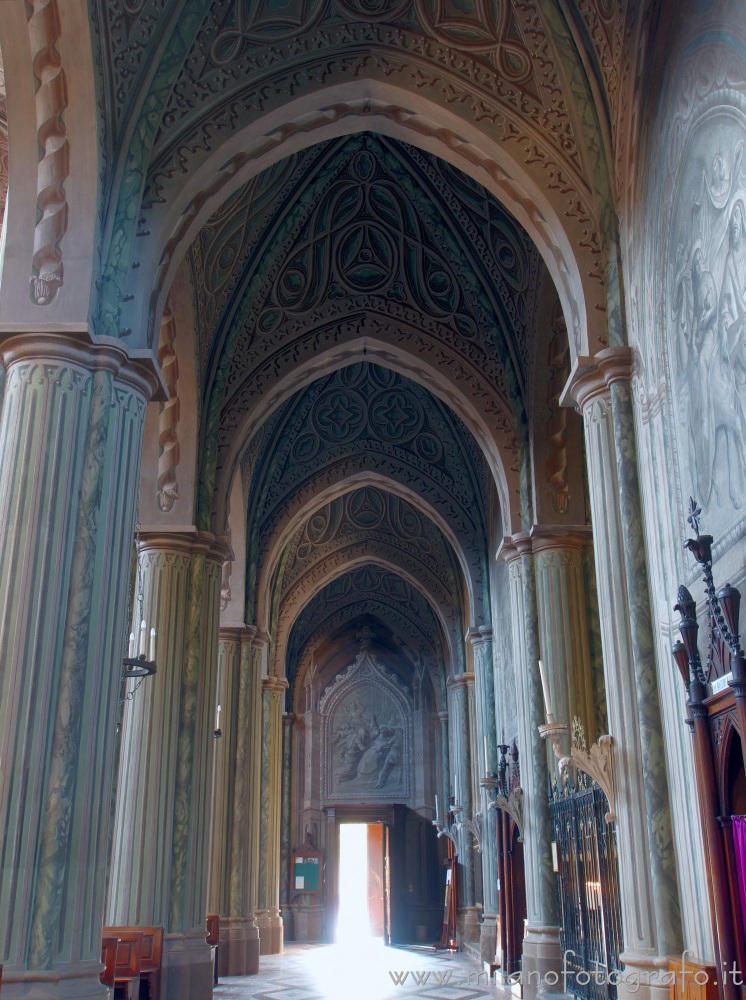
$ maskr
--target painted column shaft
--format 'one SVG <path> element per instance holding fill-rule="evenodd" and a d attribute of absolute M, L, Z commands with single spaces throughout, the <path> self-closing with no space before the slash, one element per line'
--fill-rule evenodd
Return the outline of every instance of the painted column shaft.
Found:
<path fill-rule="evenodd" d="M 282 776 L 282 746 L 283 726 L 282 721 L 284 692 L 288 685 L 284 678 L 267 677 L 262 680 L 262 746 L 261 769 L 261 817 L 259 883 L 259 904 L 257 918 L 259 928 L 261 954 L 275 954 L 281 952 L 283 947 L 283 928 L 279 905 L 280 855 Z"/>
<path fill-rule="evenodd" d="M 591 666 L 583 561 L 583 550 L 590 542 L 590 530 L 577 529 L 566 531 L 556 528 L 534 529 L 531 534 L 536 578 L 540 647 L 549 683 L 552 710 L 556 722 L 567 723 L 568 731 L 565 752 L 569 752 L 570 730 L 574 716 L 581 718 L 589 745 L 597 739 L 594 679 Z"/>
<path fill-rule="evenodd" d="M 456 804 L 462 808 L 456 819 L 469 819 L 472 815 L 471 776 L 468 695 L 467 687 L 474 681 L 473 674 L 463 674 L 456 677 L 450 678 L 448 682 L 451 693 L 451 702 L 449 711 L 451 743 L 451 766 L 453 770 L 453 789 L 457 799 Z M 471 834 L 461 829 L 457 838 L 459 859 L 463 871 L 462 888 L 462 903 L 465 907 L 473 909 L 475 904 L 474 863 Z"/>
<path fill-rule="evenodd" d="M 623 960 L 642 969 L 654 968 L 657 958 L 681 953 L 680 916 L 659 700 L 653 645 L 629 379 L 630 357 L 626 348 L 603 351 L 590 375 L 580 379 L 572 391 L 584 414 L 587 446 L 587 456 L 607 698 L 609 729 L 614 741 L 617 831 L 624 946 Z"/>
<path fill-rule="evenodd" d="M 479 788 L 479 781 L 489 773 L 496 772 L 497 766 L 494 677 L 492 641 L 492 630 L 486 627 L 470 629 L 466 637 L 473 645 L 477 725 L 476 745 L 472 763 L 479 793 L 475 805 L 475 812 L 480 811 L 482 815 L 482 835 L 481 854 L 484 913 L 494 919 L 497 909 L 496 831 L 493 814 L 488 807 L 488 799 L 483 789 Z M 494 948 L 490 960 L 494 956 Z"/>
<path fill-rule="evenodd" d="M 139 556 L 144 591 L 143 618 L 157 629 L 156 654 L 158 673 L 137 691 L 124 710 L 107 923 L 117 925 L 162 925 L 165 929 L 163 1000 L 201 999 L 212 980 L 210 952 L 205 940 L 216 694 L 220 581 L 225 547 L 209 534 L 183 533 L 142 535 Z"/>
<path fill-rule="evenodd" d="M 504 541 L 500 554 L 509 565 L 514 666 L 519 720 L 518 739 L 523 795 L 523 831 L 527 916 L 523 948 L 524 997 L 533 998 L 549 972 L 559 972 L 562 961 L 559 934 L 555 880 L 551 857 L 551 824 L 549 801 L 547 749 L 537 730 L 546 721 L 538 667 L 539 651 L 538 621 L 534 567 L 530 539 L 525 532 Z"/>
<path fill-rule="evenodd" d="M 264 639 L 254 627 L 248 628 L 221 628 L 218 698 L 221 709 L 222 738 L 216 741 L 211 844 L 211 864 L 208 910 L 220 914 L 219 974 L 229 976 L 257 973 L 259 958 L 259 934 L 255 920 L 259 850 L 259 800 L 261 757 L 261 649 Z"/>
<path fill-rule="evenodd" d="M 99 974 L 117 709 L 125 644 L 125 615 L 145 406 L 154 385 L 128 369 L 125 350 L 82 344 L 59 334 L 6 340 L 3 359 L 7 369 L 0 419 L 0 755 L 0 960 L 4 964 L 3 997 L 41 998 L 102 996 Z"/>

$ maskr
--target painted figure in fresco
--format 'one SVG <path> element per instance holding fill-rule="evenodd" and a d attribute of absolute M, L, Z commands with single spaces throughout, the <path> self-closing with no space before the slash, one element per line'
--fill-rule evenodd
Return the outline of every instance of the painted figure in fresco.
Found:
<path fill-rule="evenodd" d="M 369 748 L 371 743 L 371 735 L 367 727 L 361 724 L 356 728 L 342 736 L 339 742 L 338 752 L 341 760 L 341 766 L 336 780 L 340 783 L 355 780 L 358 776 L 358 770 L 362 757 Z"/>
<path fill-rule="evenodd" d="M 746 401 L 746 216 L 743 202 L 740 198 L 734 203 L 729 220 L 728 233 L 729 244 L 723 276 L 720 299 L 720 319 L 721 335 L 727 352 L 732 361 L 737 390 L 740 415 L 743 420 Z"/>
<path fill-rule="evenodd" d="M 691 425 L 695 440 L 697 483 L 700 494 L 707 501 L 713 489 L 719 506 L 723 501 L 718 480 L 727 479 L 730 500 L 737 509 L 740 505 L 739 494 L 743 479 L 742 440 L 736 417 L 736 385 L 728 354 L 726 342 L 719 329 L 718 316 L 718 295 L 712 274 L 704 269 L 701 248 L 696 247 L 692 259 L 693 348 L 698 366 L 691 383 Z M 721 467 L 725 474 L 720 476 Z"/>
<path fill-rule="evenodd" d="M 376 789 L 384 787 L 394 767 L 401 762 L 402 734 L 401 729 L 384 726 L 380 731 L 378 739 L 377 760 L 379 771 L 376 783 Z"/>

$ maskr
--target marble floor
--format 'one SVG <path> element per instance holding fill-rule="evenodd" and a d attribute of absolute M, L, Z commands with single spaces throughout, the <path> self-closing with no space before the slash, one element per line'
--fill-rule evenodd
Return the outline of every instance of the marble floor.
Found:
<path fill-rule="evenodd" d="M 498 1000 L 511 1000 L 510 990 L 487 982 L 487 976 L 474 958 L 463 953 L 434 952 L 430 947 L 384 947 L 379 939 L 360 944 L 312 945 L 288 944 L 283 955 L 261 957 L 259 974 L 251 977 L 221 979 L 214 992 L 215 1000 L 481 1000 L 489 997 Z"/>

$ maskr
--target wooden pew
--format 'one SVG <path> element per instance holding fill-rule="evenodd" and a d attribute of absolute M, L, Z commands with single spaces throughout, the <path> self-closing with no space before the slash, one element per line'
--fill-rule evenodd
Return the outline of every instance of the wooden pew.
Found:
<path fill-rule="evenodd" d="M 114 985 L 115 989 L 115 1000 L 138 1000 L 139 995 L 140 973 L 143 939 L 142 934 L 138 929 L 122 927 L 115 928 L 107 927 L 104 931 L 104 937 L 113 937 L 118 940 L 116 956 Z"/>
<path fill-rule="evenodd" d="M 218 985 L 218 957 L 219 935 L 219 915 L 208 915 L 206 919 L 206 926 L 207 930 L 206 941 L 210 945 L 213 962 L 214 977 L 213 981 L 214 985 Z"/>
<path fill-rule="evenodd" d="M 113 989 L 115 985 L 115 972 L 118 946 L 119 942 L 118 938 L 113 936 L 105 936 L 102 940 L 102 951 L 101 960 L 104 968 L 100 975 L 100 979 L 103 985 L 109 989 Z"/>
<path fill-rule="evenodd" d="M 141 934 L 140 987 L 139 994 L 132 1000 L 160 1000 L 161 986 L 161 974 L 164 932 L 163 927 L 157 926 L 147 927 L 104 927 L 104 934 L 117 937 L 122 941 L 124 935 L 135 933 Z"/>

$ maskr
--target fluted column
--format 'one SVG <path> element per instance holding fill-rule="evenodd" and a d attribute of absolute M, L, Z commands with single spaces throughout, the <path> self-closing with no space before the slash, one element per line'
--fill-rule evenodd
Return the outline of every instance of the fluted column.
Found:
<path fill-rule="evenodd" d="M 282 721 L 284 693 L 288 686 L 286 678 L 271 676 L 262 679 L 262 742 L 261 775 L 259 896 L 257 919 L 260 936 L 260 954 L 276 954 L 283 950 L 283 926 L 279 904 L 282 775 L 283 726 Z"/>
<path fill-rule="evenodd" d="M 294 752 L 294 734 L 302 725 L 302 719 L 296 719 L 294 712 L 283 713 L 282 788 L 281 814 L 280 863 L 280 904 L 283 923 L 283 937 L 289 933 L 291 938 L 295 938 L 295 929 L 290 905 L 291 887 L 292 818 L 293 788 L 293 772 L 292 763 Z"/>
<path fill-rule="evenodd" d="M 216 742 L 215 777 L 213 796 L 210 879 L 207 910 L 220 914 L 219 975 L 224 976 L 255 974 L 259 967 L 259 933 L 256 922 L 259 852 L 259 812 L 261 765 L 261 682 L 262 650 L 268 639 L 266 633 L 252 627 L 220 628 L 218 703 L 222 706 L 221 719 L 222 738 Z"/>
<path fill-rule="evenodd" d="M 591 530 L 588 525 L 569 528 L 536 526 L 532 527 L 531 536 L 536 582 L 540 647 L 550 689 L 551 704 L 555 721 L 569 726 L 564 753 L 569 752 L 570 732 L 573 718 L 577 716 L 583 724 L 589 745 L 601 734 L 596 732 L 597 709 L 595 702 L 596 685 L 591 661 L 584 567 L 584 551 L 591 546 Z"/>
<path fill-rule="evenodd" d="M 141 686 L 124 710 L 107 922 L 122 925 L 163 925 L 165 932 L 162 989 L 163 1000 L 201 1000 L 212 995 L 212 965 L 205 937 L 209 851 L 209 827 L 212 792 L 221 567 L 226 555 L 226 545 L 205 532 L 143 533 L 138 554 L 143 584 L 144 618 L 158 629 L 156 651 L 157 675 Z"/>
<path fill-rule="evenodd" d="M 629 972 L 638 972 L 643 982 L 672 956 L 680 955 L 682 948 L 679 897 L 672 837 L 667 775 L 652 630 L 630 382 L 632 355 L 628 347 L 603 350 L 595 359 L 579 359 L 569 390 L 584 418 L 609 724 L 614 743 L 613 754 L 616 789 L 617 834 L 624 941 L 623 959 Z M 663 996 L 666 985 L 642 986 L 636 996 Z M 624 985 L 619 985 L 620 997 L 628 991 Z"/>
<path fill-rule="evenodd" d="M 476 747 L 472 762 L 474 774 L 478 785 L 479 780 L 497 770 L 497 753 L 492 628 L 485 626 L 469 629 L 465 637 L 473 649 L 476 700 L 477 706 Z M 483 962 L 493 962 L 496 949 L 496 929 L 498 908 L 497 887 L 497 850 L 494 812 L 490 810 L 486 791 L 480 788 L 478 800 L 482 819 L 481 859 L 483 894 L 483 918 L 480 934 L 480 951 Z"/>
<path fill-rule="evenodd" d="M 450 693 L 450 711 L 451 763 L 454 781 L 454 793 L 461 811 L 456 817 L 462 820 L 472 817 L 472 788 L 471 743 L 469 729 L 469 707 L 468 688 L 474 684 L 474 673 L 465 673 L 448 679 L 448 686 Z M 459 862 L 463 875 L 461 885 L 462 897 L 460 901 L 464 920 L 463 931 L 466 941 L 477 940 L 477 916 L 475 903 L 474 856 L 471 834 L 462 829 L 457 836 Z"/>
<path fill-rule="evenodd" d="M 551 823 L 548 796 L 547 750 L 538 733 L 538 727 L 545 722 L 538 665 L 539 653 L 539 634 L 533 557 L 529 533 L 520 533 L 503 540 L 499 554 L 509 567 L 514 673 L 517 688 L 518 728 L 518 744 L 521 763 L 521 784 L 523 788 L 523 831 L 527 916 L 523 947 L 524 997 L 535 997 L 548 972 L 560 973 L 562 965 L 555 886 L 551 855 Z"/>
<path fill-rule="evenodd" d="M 4 964 L 2 997 L 47 1000 L 104 996 L 99 979 L 117 707 L 125 648 L 126 606 L 145 406 L 158 381 L 129 362 L 124 347 L 61 334 L 6 337 L 1 348 L 6 375 L 0 415 L 0 792 L 0 960 Z"/>

